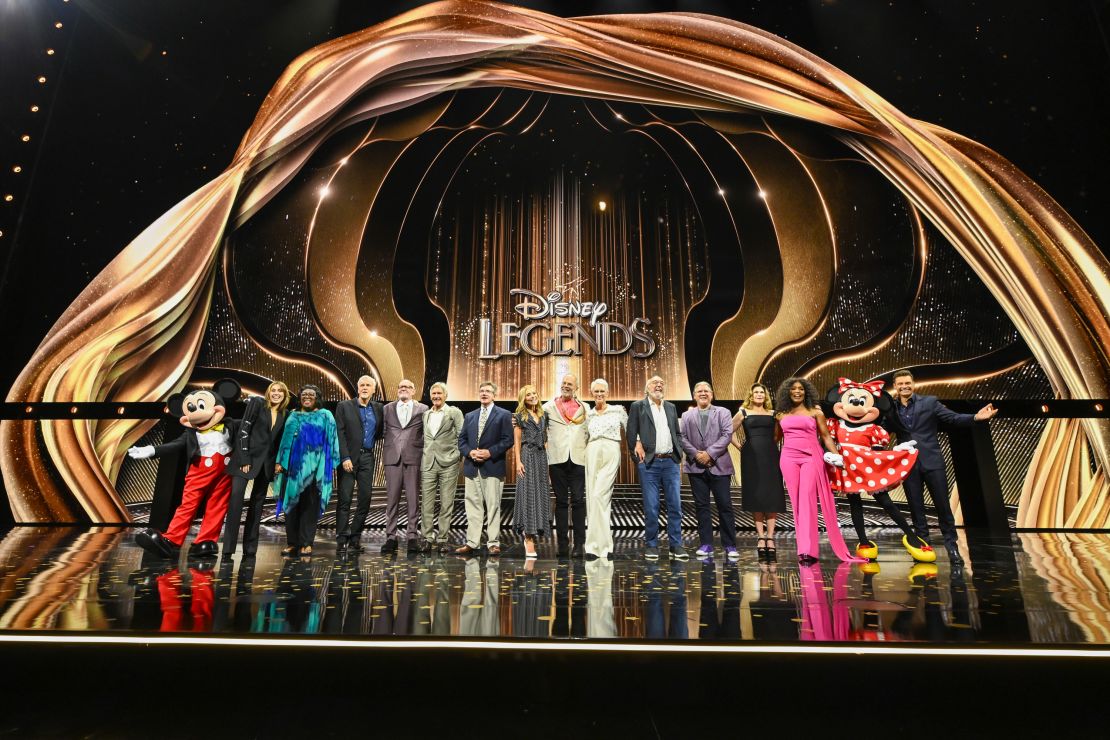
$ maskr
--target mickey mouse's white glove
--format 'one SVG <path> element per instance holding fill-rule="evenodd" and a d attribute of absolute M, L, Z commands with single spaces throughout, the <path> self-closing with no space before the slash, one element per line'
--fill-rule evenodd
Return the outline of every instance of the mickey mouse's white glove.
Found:
<path fill-rule="evenodd" d="M 128 455 L 133 459 L 139 460 L 153 458 L 155 455 L 155 450 L 154 446 L 134 446 L 128 449 Z"/>

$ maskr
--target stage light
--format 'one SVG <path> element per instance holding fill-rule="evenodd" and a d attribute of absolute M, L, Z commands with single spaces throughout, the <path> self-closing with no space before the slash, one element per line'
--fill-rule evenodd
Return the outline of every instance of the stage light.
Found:
<path fill-rule="evenodd" d="M 27 134 L 25 134 L 21 136 L 21 141 L 25 142 L 29 142 L 31 137 Z"/>
<path fill-rule="evenodd" d="M 768 198 L 768 194 L 763 190 L 759 190 L 757 194 L 759 198 L 764 199 Z"/>
<path fill-rule="evenodd" d="M 125 406 L 121 406 L 117 408 L 117 414 L 122 415 L 125 413 Z"/>
<path fill-rule="evenodd" d="M 339 162 L 339 166 L 343 166 L 349 163 L 349 157 L 343 157 Z"/>
<path fill-rule="evenodd" d="M 606 211 L 607 207 L 607 203 L 603 200 L 598 202 L 598 206 L 599 210 L 603 212 Z"/>
<path fill-rule="evenodd" d="M 618 120 L 624 121 L 625 120 L 623 115 L 619 113 L 616 113 L 614 117 Z"/>
<path fill-rule="evenodd" d="M 32 105 L 30 109 L 32 113 L 38 112 L 40 107 L 36 105 Z"/>
<path fill-rule="evenodd" d="M 1098 412 L 1102 412 L 1104 408 L 1102 404 L 1100 403 L 1096 403 L 1095 406 L 1095 410 Z"/>
<path fill-rule="evenodd" d="M 14 166 L 13 167 L 13 172 L 18 174 L 22 171 L 22 167 L 20 165 L 16 165 Z"/>
<path fill-rule="evenodd" d="M 321 199 L 325 198 L 330 192 L 330 186 L 322 186 L 319 191 L 319 195 Z"/>
<path fill-rule="evenodd" d="M 74 406 L 71 406 L 69 410 L 71 414 L 76 414 L 78 411 L 78 407 Z"/>
<path fill-rule="evenodd" d="M 55 50 L 53 49 L 47 49 L 46 51 L 47 55 L 53 55 L 55 54 Z"/>
<path fill-rule="evenodd" d="M 36 79 L 40 84 L 44 84 L 47 80 L 48 79 L 44 76 L 40 76 Z"/>
<path fill-rule="evenodd" d="M 725 190 L 721 188 L 718 188 L 717 193 L 718 195 L 723 197 L 725 194 Z"/>
<path fill-rule="evenodd" d="M 1042 413 L 1049 413 L 1049 406 L 1046 404 L 1042 404 L 1041 409 Z"/>
<path fill-rule="evenodd" d="M 168 406 L 164 406 L 163 411 L 163 413 L 168 415 L 170 412 Z"/>
<path fill-rule="evenodd" d="M 29 414 L 33 412 L 33 406 L 29 405 L 24 408 L 25 413 Z"/>
<path fill-rule="evenodd" d="M 63 23 L 59 21 L 54 24 L 55 29 L 59 29 L 63 28 Z"/>
<path fill-rule="evenodd" d="M 5 202 L 9 202 L 13 201 L 14 197 L 12 194 L 7 194 L 3 197 Z"/>

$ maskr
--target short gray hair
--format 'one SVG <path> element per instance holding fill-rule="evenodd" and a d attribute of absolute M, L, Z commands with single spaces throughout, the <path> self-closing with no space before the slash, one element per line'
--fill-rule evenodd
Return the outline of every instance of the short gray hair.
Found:
<path fill-rule="evenodd" d="M 702 386 L 706 387 L 712 394 L 713 390 L 709 382 L 705 381 L 700 381 L 694 385 L 693 390 L 695 392 Z"/>
<path fill-rule="evenodd" d="M 491 388 L 493 393 L 496 394 L 498 391 L 498 385 L 494 382 L 490 380 L 480 382 L 478 389 L 480 392 L 482 388 L 487 386 Z"/>
<path fill-rule="evenodd" d="M 644 390 L 645 394 L 649 392 L 649 387 L 653 382 L 657 381 L 666 383 L 663 378 L 657 375 L 656 375 L 649 378 L 645 383 Z"/>
<path fill-rule="evenodd" d="M 448 395 L 448 390 L 446 384 L 443 382 L 436 381 L 429 388 L 429 393 L 433 390 L 437 388 L 442 389 L 445 399 Z"/>
<path fill-rule="evenodd" d="M 590 386 L 590 390 L 593 390 L 594 386 L 598 385 L 603 386 L 603 389 L 607 391 L 609 390 L 609 384 L 605 379 L 601 378 L 597 378 L 591 382 Z"/>

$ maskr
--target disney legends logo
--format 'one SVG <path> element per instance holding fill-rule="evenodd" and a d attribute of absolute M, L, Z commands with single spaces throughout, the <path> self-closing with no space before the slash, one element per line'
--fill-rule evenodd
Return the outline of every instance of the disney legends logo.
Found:
<path fill-rule="evenodd" d="M 564 300 L 564 290 L 555 290 L 544 296 L 525 289 L 514 288 L 509 295 L 525 299 L 513 308 L 528 323 L 523 326 L 519 323 L 503 322 L 496 331 L 491 319 L 479 319 L 479 359 L 494 360 L 504 356 L 517 356 L 522 352 L 533 357 L 548 356 L 581 356 L 584 344 L 600 355 L 618 355 L 630 352 L 633 358 L 647 358 L 655 352 L 656 342 L 644 331 L 652 322 L 646 318 L 636 318 L 628 325 L 603 319 L 609 310 L 605 302 Z M 556 323 L 548 319 L 573 317 L 582 319 L 581 323 Z"/>

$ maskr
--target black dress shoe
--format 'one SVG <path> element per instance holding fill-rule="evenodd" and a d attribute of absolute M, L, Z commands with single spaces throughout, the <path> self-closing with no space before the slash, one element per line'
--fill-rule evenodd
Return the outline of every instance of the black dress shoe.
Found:
<path fill-rule="evenodd" d="M 958 546 L 955 544 L 946 544 L 945 546 L 948 556 L 949 564 L 956 566 L 963 565 L 964 561 L 958 550 Z"/>
<path fill-rule="evenodd" d="M 382 546 L 380 550 L 380 554 L 391 554 L 396 552 L 398 548 L 398 544 L 396 539 L 388 539 Z"/>
<path fill-rule="evenodd" d="M 347 541 L 347 551 L 353 554 L 356 554 L 364 552 L 364 548 L 358 540 L 352 540 Z"/>
<path fill-rule="evenodd" d="M 422 549 L 419 542 L 415 539 L 409 539 L 407 542 L 407 554 L 411 555 L 420 553 Z"/>
<path fill-rule="evenodd" d="M 159 532 L 151 527 L 140 532 L 136 536 L 136 543 L 140 545 L 143 549 L 152 554 L 164 558 L 176 558 L 179 553 L 180 547 L 169 541 Z"/>
<path fill-rule="evenodd" d="M 585 554 L 584 547 L 580 544 L 575 544 L 571 552 L 571 557 L 578 559 L 583 558 Z"/>
<path fill-rule="evenodd" d="M 189 548 L 188 553 L 190 557 L 201 558 L 214 558 L 218 556 L 219 550 L 217 543 L 213 541 L 204 541 L 202 542 L 194 542 Z"/>
<path fill-rule="evenodd" d="M 564 558 L 569 556 L 570 547 L 568 543 L 560 543 L 558 546 L 556 555 L 560 558 Z"/>

